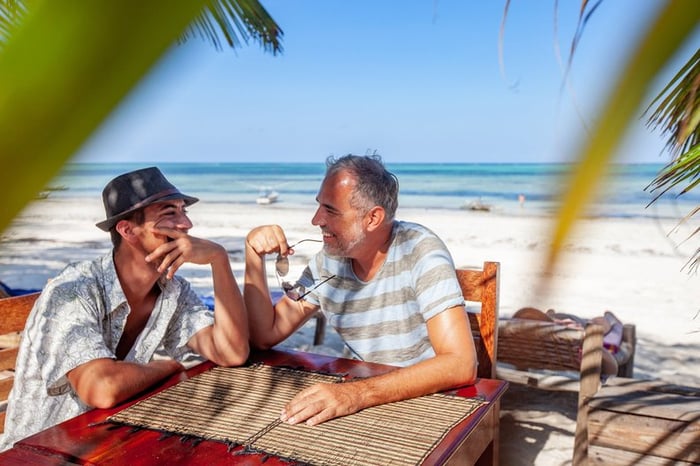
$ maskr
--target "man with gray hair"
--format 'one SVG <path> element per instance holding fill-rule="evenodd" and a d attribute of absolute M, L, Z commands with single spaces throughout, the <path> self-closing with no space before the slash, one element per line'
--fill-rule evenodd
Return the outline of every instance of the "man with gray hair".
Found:
<path fill-rule="evenodd" d="M 244 295 L 248 314 L 251 345 L 260 348 L 269 348 L 279 343 L 296 331 L 320 309 L 356 358 L 367 361 L 395 365 L 397 369 L 384 375 L 342 384 L 318 384 L 302 391 L 285 407 L 280 419 L 293 424 L 303 422 L 313 425 L 372 406 L 419 396 L 473 383 L 476 376 L 476 351 L 464 307 L 464 302 L 452 259 L 444 243 L 430 230 L 418 224 L 395 220 L 398 198 L 398 179 L 386 169 L 379 156 L 347 156 L 327 159 L 327 170 L 317 198 L 318 207 L 311 223 L 321 229 L 324 246 L 312 259 L 295 285 L 284 286 L 286 294 L 276 303 L 272 303 L 266 280 L 264 255 L 274 253 L 284 257 L 293 253 L 281 226 L 268 225 L 255 228 L 247 235 Z"/>

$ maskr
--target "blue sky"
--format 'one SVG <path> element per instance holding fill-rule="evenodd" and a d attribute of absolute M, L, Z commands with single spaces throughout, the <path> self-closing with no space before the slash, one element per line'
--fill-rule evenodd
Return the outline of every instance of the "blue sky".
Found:
<path fill-rule="evenodd" d="M 73 159 L 88 162 L 272 162 L 287 161 L 322 162 L 328 156 L 377 150 L 387 162 L 561 162 L 571 160 L 576 145 L 585 134 L 579 113 L 589 125 L 633 42 L 661 2 L 632 0 L 603 1 L 586 28 L 571 70 L 570 91 L 562 90 L 562 71 L 556 57 L 554 31 L 556 24 L 562 55 L 566 58 L 578 16 L 579 1 L 559 1 L 558 21 L 554 20 L 554 0 L 512 1 L 503 42 L 505 76 L 499 69 L 499 32 L 505 0 L 379 0 L 261 0 L 284 32 L 282 55 L 267 54 L 254 42 L 235 50 L 216 51 L 212 45 L 197 39 L 173 48 Z M 660 134 L 645 129 L 642 119 L 634 127 L 617 160 L 627 162 L 667 162 Z M 660 78 L 656 92 L 700 45 L 700 34 L 695 34 Z"/>

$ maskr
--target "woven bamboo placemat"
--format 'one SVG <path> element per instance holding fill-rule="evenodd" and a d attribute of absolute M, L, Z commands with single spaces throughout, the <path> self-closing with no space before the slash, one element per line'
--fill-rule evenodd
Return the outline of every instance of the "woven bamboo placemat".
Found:
<path fill-rule="evenodd" d="M 278 421 L 283 406 L 302 389 L 317 383 L 338 383 L 341 377 L 268 366 L 256 366 L 229 368 L 218 367 L 189 379 L 144 400 L 108 418 L 112 422 L 228 443 L 232 445 L 246 445 L 248 450 L 258 451 L 309 464 L 326 466 L 417 465 L 425 458 L 455 425 L 484 403 L 480 400 L 441 394 L 431 395 L 369 408 L 352 415 L 335 419 L 313 427 L 304 424 L 290 425 Z"/>

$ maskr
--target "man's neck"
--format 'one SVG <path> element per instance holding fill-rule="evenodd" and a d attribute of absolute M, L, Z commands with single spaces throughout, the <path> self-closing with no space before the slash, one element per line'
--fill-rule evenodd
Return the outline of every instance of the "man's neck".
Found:
<path fill-rule="evenodd" d="M 356 257 L 351 258 L 352 262 L 353 271 L 358 278 L 363 281 L 369 281 L 376 275 L 383 265 L 386 260 L 387 254 L 393 238 L 393 229 L 392 224 L 368 234 L 366 238 L 361 245 L 361 249 L 359 253 Z"/>
<path fill-rule="evenodd" d="M 122 247 L 114 253 L 114 262 L 116 271 L 123 291 L 128 301 L 132 306 L 143 301 L 148 298 L 150 294 L 154 292 L 154 287 L 160 275 L 153 264 L 145 262 L 145 254 L 138 254 L 131 248 Z"/>

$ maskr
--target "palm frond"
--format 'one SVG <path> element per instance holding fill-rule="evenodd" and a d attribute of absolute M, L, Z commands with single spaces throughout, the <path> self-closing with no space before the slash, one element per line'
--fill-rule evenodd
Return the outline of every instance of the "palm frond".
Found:
<path fill-rule="evenodd" d="M 700 144 L 697 144 L 688 151 L 680 155 L 662 169 L 656 177 L 647 188 L 650 192 L 659 191 L 648 205 L 647 207 L 658 200 L 662 196 L 672 189 L 684 185 L 677 196 L 685 194 L 700 185 Z M 700 248 L 691 257 L 689 263 L 691 272 L 698 269 L 700 265 Z M 691 210 L 677 225 L 676 230 L 681 225 L 687 222 L 700 211 L 700 206 Z M 700 229 L 696 229 L 690 234 L 686 240 L 689 239 L 698 233 Z"/>
<path fill-rule="evenodd" d="M 11 33 L 0 45 L 0 164 L 0 189 L 4 205 L 0 212 L 0 232 L 4 229 L 14 217 L 56 174 L 116 106 L 177 40 L 210 3 L 205 0 L 181 2 L 162 0 L 123 0 L 116 2 L 87 2 L 78 0 L 27 2 L 12 2 L 5 0 L 0 3 Z M 237 21 L 244 25 L 253 37 L 266 41 L 264 46 L 278 52 L 281 32 L 257 0 L 237 0 L 224 3 L 238 12 Z M 16 5 L 27 5 L 26 15 L 18 12 Z M 259 33 L 250 32 L 259 25 L 265 25 Z"/>
<path fill-rule="evenodd" d="M 700 144 L 697 144 L 688 151 L 680 155 L 662 169 L 653 181 L 645 188 L 652 192 L 659 191 L 649 204 L 650 205 L 667 192 L 685 181 L 690 183 L 684 188 L 683 188 L 679 195 L 686 193 L 694 188 L 700 181 Z"/>
<path fill-rule="evenodd" d="M 674 1 L 665 5 L 633 53 L 618 79 L 601 113 L 595 129 L 590 138 L 582 148 L 577 158 L 577 163 L 569 178 L 564 185 L 570 187 L 563 195 L 563 201 L 551 235 L 552 241 L 546 261 L 547 270 L 553 269 L 563 248 L 565 240 L 604 177 L 607 168 L 615 153 L 630 122 L 635 119 L 635 115 L 650 84 L 657 74 L 697 25 L 700 18 L 700 9 L 694 7 L 694 2 Z"/>
<path fill-rule="evenodd" d="M 678 72 L 661 92 L 650 104 L 645 113 L 656 105 L 656 110 L 648 117 L 647 126 L 653 129 L 660 129 L 662 133 L 668 137 L 667 148 L 674 157 L 700 142 L 700 82 L 700 48 Z"/>
<path fill-rule="evenodd" d="M 23 1 L 15 0 L 5 0 L 0 3 L 0 49 L 11 35 L 13 31 L 21 22 L 26 15 L 27 11 Z"/>
<path fill-rule="evenodd" d="M 180 42 L 196 37 L 207 40 L 218 50 L 223 49 L 220 37 L 222 36 L 229 47 L 234 48 L 248 43 L 250 38 L 258 41 L 265 51 L 270 52 L 274 55 L 282 52 L 281 40 L 283 32 L 259 1 L 255 0 L 244 1 L 222 0 L 210 0 L 203 11 L 179 38 Z"/>
<path fill-rule="evenodd" d="M 672 161 L 661 170 L 646 189 L 656 194 L 649 205 L 674 188 L 680 188 L 679 196 L 687 193 L 700 184 L 700 51 L 698 49 L 647 108 L 647 112 L 656 105 L 647 122 L 647 126 L 659 130 L 668 137 L 666 146 L 672 157 Z M 696 271 L 700 265 L 700 248 L 691 257 L 688 263 L 690 272 Z M 689 221 L 700 209 L 696 207 L 679 222 L 678 226 Z M 696 229 L 689 235 L 688 239 L 699 233 L 700 229 Z"/>

